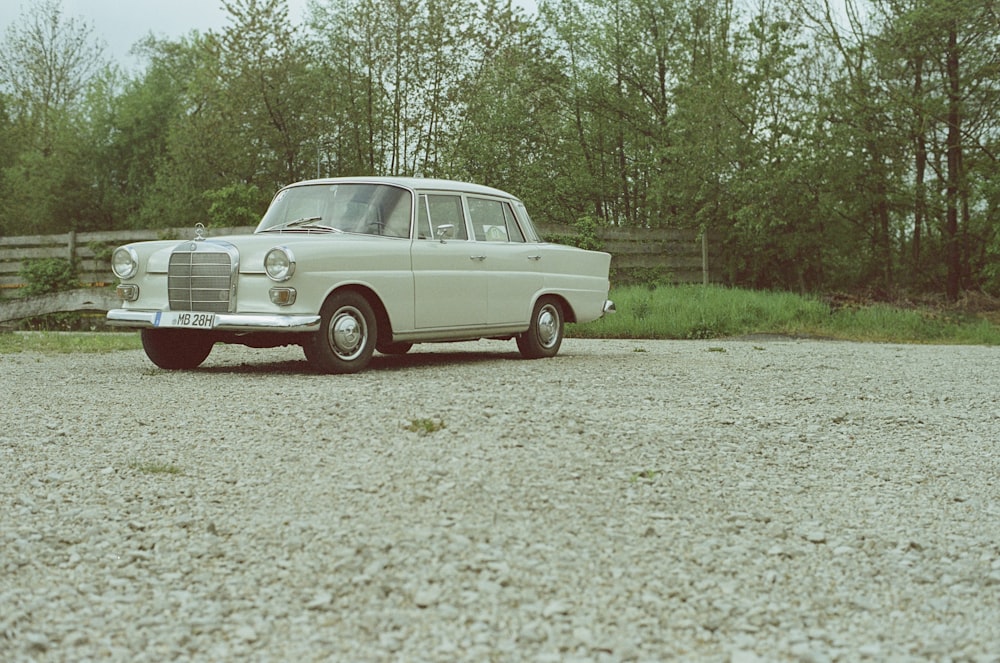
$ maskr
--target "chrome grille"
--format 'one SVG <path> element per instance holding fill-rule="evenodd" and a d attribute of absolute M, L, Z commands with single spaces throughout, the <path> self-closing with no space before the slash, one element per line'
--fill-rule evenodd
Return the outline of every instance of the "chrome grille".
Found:
<path fill-rule="evenodd" d="M 184 244 L 173 252 L 170 257 L 168 272 L 168 289 L 169 305 L 171 310 L 181 310 L 215 312 L 227 312 L 231 310 L 231 298 L 235 293 L 234 280 L 236 272 L 233 253 L 221 250 L 217 246 L 195 245 L 193 250 L 187 250 L 193 244 Z"/>

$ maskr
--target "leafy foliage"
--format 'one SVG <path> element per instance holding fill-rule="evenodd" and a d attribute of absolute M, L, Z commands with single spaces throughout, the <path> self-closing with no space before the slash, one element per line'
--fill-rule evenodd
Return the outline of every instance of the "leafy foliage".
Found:
<path fill-rule="evenodd" d="M 69 290 L 79 287 L 79 283 L 74 266 L 69 260 L 60 258 L 45 258 L 26 261 L 18 274 L 24 281 L 24 286 L 21 290 L 24 296 L 33 296 Z"/>
<path fill-rule="evenodd" d="M 181 227 L 200 220 L 224 226 L 253 224 L 275 188 L 295 180 L 334 175 L 421 175 L 472 180 L 516 192 L 545 226 L 577 226 L 573 243 L 598 249 L 592 226 L 695 228 L 721 238 L 723 264 L 715 266 L 729 284 L 810 292 L 829 290 L 939 291 L 955 300 L 960 290 L 999 292 L 1000 197 L 998 52 L 995 46 L 1000 30 L 992 5 L 978 0 L 846 0 L 842 2 L 736 3 L 724 0 L 541 0 L 531 15 L 502 0 L 317 0 L 304 25 L 291 25 L 285 0 L 225 0 L 230 22 L 222 29 L 171 40 L 146 39 L 136 46 L 147 66 L 128 75 L 106 61 L 91 27 L 66 15 L 58 0 L 42 0 L 23 12 L 0 46 L 0 234 Z"/>
<path fill-rule="evenodd" d="M 233 184 L 219 189 L 205 192 L 205 196 L 210 202 L 208 217 L 212 227 L 227 227 L 254 226 L 258 223 L 266 208 L 267 199 L 255 185 Z"/>
<path fill-rule="evenodd" d="M 59 258 L 45 258 L 27 260 L 18 273 L 24 284 L 20 291 L 20 295 L 27 297 L 49 294 L 74 289 L 80 287 L 75 267 L 70 260 Z M 18 322 L 18 328 L 24 330 L 51 330 L 70 331 L 94 329 L 93 320 L 87 316 L 79 313 L 54 313 L 46 315 L 27 318 Z M 103 316 L 98 324 L 103 325 Z"/>

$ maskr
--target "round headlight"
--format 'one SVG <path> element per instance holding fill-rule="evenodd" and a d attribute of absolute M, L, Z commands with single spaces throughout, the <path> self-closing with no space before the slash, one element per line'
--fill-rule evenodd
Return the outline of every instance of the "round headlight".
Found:
<path fill-rule="evenodd" d="M 280 282 L 286 281 L 291 278 L 295 270 L 295 262 L 294 257 L 291 252 L 287 247 L 276 247 L 267 253 L 264 260 L 264 269 L 269 278 L 275 281 Z"/>
<path fill-rule="evenodd" d="M 134 249 L 126 246 L 117 248 L 112 255 L 112 271 L 118 278 L 123 280 L 128 279 L 134 276 L 138 270 L 138 256 Z"/>

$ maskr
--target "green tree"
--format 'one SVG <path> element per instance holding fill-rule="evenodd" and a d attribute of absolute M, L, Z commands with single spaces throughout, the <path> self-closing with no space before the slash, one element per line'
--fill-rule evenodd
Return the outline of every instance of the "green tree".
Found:
<path fill-rule="evenodd" d="M 565 175 L 566 197 L 573 201 L 572 218 L 591 214 L 603 224 L 626 225 L 646 225 L 650 216 L 648 208 L 639 219 L 637 200 L 646 196 L 648 151 L 654 143 L 666 144 L 665 130 L 668 108 L 661 104 L 670 72 L 659 66 L 648 67 L 648 59 L 665 61 L 669 39 L 661 30 L 663 10 L 673 12 L 665 3 L 606 0 L 590 0 L 579 3 L 565 1 L 540 3 L 540 11 L 568 65 L 570 78 L 562 103 L 568 115 L 565 128 L 566 146 L 577 156 L 577 166 Z M 584 200 L 588 209 L 578 207 Z"/>
<path fill-rule="evenodd" d="M 87 133 L 87 118 L 81 111 L 86 91 L 98 73 L 107 68 L 102 44 L 94 38 L 92 26 L 82 21 L 65 16 L 59 0 L 44 0 L 28 8 L 7 30 L 0 47 L 0 87 L 6 94 L 7 111 L 11 122 L 8 129 L 14 154 L 2 167 L 3 190 L 7 203 L 0 208 L 0 229 L 8 233 L 53 232 L 67 228 L 80 228 L 86 225 L 80 213 L 80 197 L 91 183 L 85 180 L 87 151 L 83 139 Z"/>
<path fill-rule="evenodd" d="M 9 106 L 6 93 L 0 92 L 0 164 L 12 164 L 18 155 L 18 147 L 16 143 L 20 137 L 16 131 L 8 110 Z M 11 198 L 9 191 L 9 183 L 4 169 L 0 168 L 0 208 L 6 205 Z M 0 235 L 6 234 L 6 216 L 0 211 Z"/>
<path fill-rule="evenodd" d="M 112 88 L 108 85 L 101 89 L 92 105 L 95 178 L 105 213 L 109 218 L 107 228 L 146 228 L 179 225 L 178 215 L 169 212 L 164 200 L 164 192 L 158 186 L 161 169 L 166 171 L 171 159 L 169 144 L 170 132 L 183 115 L 183 95 L 191 73 L 192 48 L 186 38 L 175 42 L 159 41 L 149 36 L 133 49 L 147 60 L 146 68 L 139 75 Z M 170 195 L 198 196 L 197 194 L 169 191 Z"/>
<path fill-rule="evenodd" d="M 297 28 L 289 23 L 287 0 L 231 0 L 223 3 L 230 15 L 230 22 L 219 39 L 219 70 L 223 83 L 219 91 L 222 104 L 213 108 L 221 118 L 230 123 L 229 129 L 239 147 L 236 168 L 228 174 L 240 182 L 257 185 L 264 191 L 271 191 L 280 186 L 305 177 L 313 155 L 311 148 L 318 125 L 315 89 L 319 81 L 315 68 Z"/>
<path fill-rule="evenodd" d="M 220 83 L 212 73 L 217 71 L 218 53 L 215 36 L 193 33 L 176 41 L 144 40 L 137 49 L 149 63 L 142 75 L 129 83 L 115 104 L 106 154 L 111 166 L 108 171 L 112 187 L 124 205 L 125 224 L 130 227 L 173 227 L 190 224 L 205 218 L 209 203 L 202 195 L 205 190 L 227 184 L 225 166 L 231 159 L 230 154 L 237 146 L 226 140 L 228 134 L 216 133 L 206 117 L 212 114 L 213 92 Z"/>
<path fill-rule="evenodd" d="M 726 271 L 732 280 L 746 285 L 806 291 L 825 286 L 837 254 L 845 250 L 843 227 L 824 205 L 824 183 L 830 168 L 823 153 L 816 115 L 817 90 L 823 87 L 824 68 L 787 7 L 760 5 L 759 12 L 732 26 L 730 56 L 717 65 L 715 74 L 695 85 L 695 104 L 685 108 L 685 124 L 688 128 L 680 152 L 697 154 L 715 169 L 702 188 L 714 193 L 711 205 L 701 205 L 701 226 L 722 236 L 725 243 Z"/>
<path fill-rule="evenodd" d="M 195 34 L 178 44 L 154 44 L 152 66 L 143 85 L 136 88 L 136 130 L 155 130 L 155 119 L 170 116 L 167 133 L 156 132 L 152 145 L 158 163 L 149 197 L 138 216 L 167 226 L 207 219 L 211 202 L 202 193 L 238 186 L 259 196 L 254 207 L 262 214 L 271 194 L 280 186 L 307 177 L 315 165 L 317 126 L 323 109 L 317 91 L 317 71 L 296 28 L 288 23 L 286 0 L 237 0 L 225 3 L 231 22 L 221 33 Z"/>
<path fill-rule="evenodd" d="M 208 220 L 211 228 L 225 228 L 245 226 L 254 226 L 260 221 L 263 211 L 260 204 L 261 194 L 255 185 L 234 184 L 219 189 L 205 192 L 204 196 L 209 201 Z"/>
<path fill-rule="evenodd" d="M 467 49 L 474 65 L 457 87 L 457 97 L 462 110 L 456 123 L 457 130 L 442 145 L 444 171 L 449 175 L 515 191 L 528 203 L 535 214 L 549 222 L 573 220 L 559 194 L 560 173 L 565 173 L 572 165 L 569 155 L 562 153 L 560 137 L 562 120 L 559 107 L 566 83 L 561 60 L 545 42 L 542 34 L 522 12 L 497 3 L 488 3 L 469 36 Z"/>
<path fill-rule="evenodd" d="M 816 139 L 823 142 L 823 150 L 834 162 L 824 183 L 840 193 L 827 199 L 831 201 L 830 214 L 854 225 L 849 234 L 865 238 L 866 243 L 857 247 L 862 261 L 854 267 L 860 272 L 858 281 L 885 292 L 892 292 L 896 287 L 897 233 L 893 212 L 894 203 L 900 196 L 906 140 L 896 128 L 892 94 L 879 77 L 872 23 L 865 19 L 855 0 L 846 0 L 846 25 L 828 0 L 824 0 L 820 8 L 803 4 L 805 13 L 818 33 L 817 44 L 828 49 L 840 75 L 827 81 L 817 112 L 820 119 Z"/>
<path fill-rule="evenodd" d="M 956 300 L 962 290 L 979 287 L 982 282 L 981 272 L 987 259 L 984 249 L 997 234 L 997 211 L 984 197 L 999 173 L 993 145 L 998 129 L 997 113 L 1000 89 L 997 84 L 997 74 L 1000 70 L 1000 53 L 995 46 L 1000 24 L 993 4 L 970 0 L 949 1 L 929 0 L 901 16 L 914 20 L 919 27 L 918 38 L 933 50 L 930 54 L 941 82 L 939 89 L 940 107 L 944 106 L 944 159 L 946 166 L 944 177 L 944 252 L 946 279 L 945 292 L 950 300 Z"/>
<path fill-rule="evenodd" d="M 335 0 L 313 6 L 311 28 L 316 51 L 321 54 L 326 82 L 324 104 L 328 110 L 321 133 L 332 173 L 366 173 L 384 175 L 441 174 L 440 150 L 459 121 L 458 88 L 476 55 L 466 50 L 471 44 L 467 36 L 472 26 L 473 6 L 468 0 L 442 0 L 378 2 L 371 0 Z"/>

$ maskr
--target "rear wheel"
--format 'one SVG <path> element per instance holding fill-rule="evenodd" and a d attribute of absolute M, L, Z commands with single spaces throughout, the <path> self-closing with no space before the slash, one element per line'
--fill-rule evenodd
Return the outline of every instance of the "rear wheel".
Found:
<path fill-rule="evenodd" d="M 545 297 L 540 299 L 535 305 L 530 323 L 529 329 L 518 337 L 516 341 L 520 353 L 526 358 L 532 359 L 553 357 L 557 354 L 562 342 L 564 330 L 564 318 L 562 308 L 558 300 L 551 297 Z"/>
<path fill-rule="evenodd" d="M 377 337 L 377 324 L 374 312 L 364 296 L 356 292 L 346 292 L 333 294 L 322 307 L 320 329 L 303 345 L 307 359 L 321 371 L 329 373 L 354 373 L 363 370 L 369 363 L 375 349 Z"/>
<path fill-rule="evenodd" d="M 209 355 L 216 340 L 212 336 L 203 332 L 180 329 L 142 329 L 141 334 L 142 345 L 149 359 L 158 367 L 170 370 L 197 368 Z"/>

